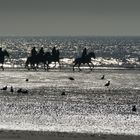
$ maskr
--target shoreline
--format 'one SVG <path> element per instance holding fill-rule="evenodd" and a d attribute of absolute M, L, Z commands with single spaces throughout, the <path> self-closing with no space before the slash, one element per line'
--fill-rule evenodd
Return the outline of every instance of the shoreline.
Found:
<path fill-rule="evenodd" d="M 48 72 L 55 71 L 59 72 L 59 71 L 63 72 L 64 69 L 64 73 L 66 71 L 75 72 L 79 72 L 79 71 L 77 67 L 75 67 L 75 71 L 71 70 L 74 68 L 70 67 L 62 67 L 61 69 L 57 67 L 55 68 L 50 68 L 49 71 L 44 70 L 43 68 L 39 68 L 36 70 L 32 69 L 28 70 L 28 69 L 21 66 L 17 66 L 19 67 L 4 67 L 4 72 L 8 70 L 9 72 L 9 70 L 13 71 L 20 70 L 32 72 L 33 70 L 34 72 L 41 71 Z M 104 71 L 113 70 L 126 70 L 130 71 L 129 70 L 131 71 L 136 70 L 140 70 L 140 67 L 131 68 L 130 66 L 130 68 L 124 67 L 116 67 L 102 66 L 103 67 L 98 66 L 100 67 L 96 66 L 92 69 L 92 71 L 88 68 L 90 67 L 81 67 L 81 71 L 80 72 L 85 72 L 83 71 L 90 72 L 98 70 L 104 70 L 102 71 L 106 70 Z M 1 71 L 3 70 L 1 69 L 0 69 Z"/>

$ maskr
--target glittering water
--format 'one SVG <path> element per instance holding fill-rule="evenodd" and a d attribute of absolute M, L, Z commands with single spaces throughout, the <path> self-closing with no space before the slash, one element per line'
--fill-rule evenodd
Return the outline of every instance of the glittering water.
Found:
<path fill-rule="evenodd" d="M 10 59 L 7 60 L 6 65 L 11 67 L 24 66 L 27 56 L 29 56 L 32 47 L 36 47 L 39 51 L 40 47 L 44 47 L 45 51 L 51 51 L 53 47 L 55 47 L 60 50 L 60 55 L 62 63 L 71 64 L 73 59 L 77 57 L 81 56 L 82 50 L 86 47 L 88 51 L 88 52 L 93 51 L 95 52 L 96 56 L 96 60 L 92 60 L 96 66 L 114 66 L 135 67 L 139 67 L 140 63 L 140 37 L 1 37 L 1 44 L 0 44 L 2 48 L 6 48 L 9 51 L 10 55 Z"/>

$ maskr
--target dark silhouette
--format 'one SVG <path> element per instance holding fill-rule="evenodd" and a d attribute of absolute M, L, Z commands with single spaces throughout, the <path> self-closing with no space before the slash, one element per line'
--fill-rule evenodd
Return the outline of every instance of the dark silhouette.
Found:
<path fill-rule="evenodd" d="M 42 46 L 41 49 L 39 51 L 38 55 L 43 56 L 44 54 L 44 50 Z"/>
<path fill-rule="evenodd" d="M 14 90 L 12 86 L 11 85 L 10 92 L 12 92 L 13 94 Z"/>
<path fill-rule="evenodd" d="M 104 75 L 101 77 L 102 81 L 105 77 L 105 75 Z"/>
<path fill-rule="evenodd" d="M 4 70 L 3 63 L 4 65 L 5 56 L 9 57 L 9 53 L 5 50 L 3 52 L 1 47 L 0 50 L 0 62 L 2 65 L 1 67 L 3 71 Z"/>
<path fill-rule="evenodd" d="M 84 48 L 82 54 L 82 56 L 80 57 L 84 58 L 85 58 L 85 57 L 87 54 L 87 50 L 88 49 Z"/>
<path fill-rule="evenodd" d="M 48 64 L 53 63 L 51 62 L 55 62 L 55 66 L 53 67 L 56 67 L 56 62 L 58 62 L 60 68 L 61 68 L 60 61 L 60 54 L 59 50 L 54 47 L 52 50 L 52 55 L 50 55 L 50 58 L 48 60 Z"/>
<path fill-rule="evenodd" d="M 22 89 L 23 88 L 21 88 L 17 90 L 17 93 L 21 93 Z"/>
<path fill-rule="evenodd" d="M 26 68 L 30 69 L 31 68 L 36 70 L 37 69 L 39 64 L 42 63 L 44 65 L 44 69 L 48 71 L 49 67 L 49 64 L 52 64 L 50 63 L 55 62 L 55 66 L 53 67 L 56 67 L 56 62 L 58 62 L 60 67 L 61 67 L 60 63 L 60 59 L 59 54 L 60 56 L 59 50 L 53 49 L 52 54 L 50 52 L 46 52 L 43 54 L 39 54 L 38 52 L 38 54 L 34 56 L 30 56 L 28 57 L 26 62 L 25 65 Z M 30 68 L 29 67 L 30 64 Z"/>
<path fill-rule="evenodd" d="M 62 92 L 61 95 L 66 95 L 65 92 Z"/>
<path fill-rule="evenodd" d="M 28 90 L 24 89 L 21 91 L 21 93 L 26 94 L 28 94 Z"/>
<path fill-rule="evenodd" d="M 105 85 L 107 88 L 110 84 L 110 81 L 108 81 Z"/>
<path fill-rule="evenodd" d="M 29 71 L 31 67 L 33 69 L 37 70 L 39 63 L 43 63 L 44 67 L 45 71 L 46 70 L 46 66 L 47 62 L 46 64 L 47 60 L 45 59 L 45 55 L 44 55 L 36 54 L 38 55 L 30 56 L 28 57 L 25 64 L 25 68 L 28 68 Z M 30 64 L 30 67 L 29 66 Z"/>
<path fill-rule="evenodd" d="M 69 77 L 69 80 L 76 80 L 72 77 Z"/>
<path fill-rule="evenodd" d="M 17 90 L 17 93 L 21 93 L 26 94 L 28 93 L 28 90 L 20 88 Z"/>
<path fill-rule="evenodd" d="M 30 80 L 28 79 L 24 80 L 27 82 Z"/>
<path fill-rule="evenodd" d="M 35 56 L 29 56 L 26 61 L 25 64 L 25 68 L 28 68 L 29 71 L 30 69 L 31 68 L 36 70 L 38 61 L 37 58 L 36 54 Z M 30 64 L 30 68 L 29 66 Z"/>
<path fill-rule="evenodd" d="M 136 106 L 137 105 L 133 105 L 132 107 L 132 111 L 135 112 L 137 111 Z"/>
<path fill-rule="evenodd" d="M 31 51 L 31 56 L 33 56 L 37 55 L 37 52 L 35 47 L 33 47 Z"/>
<path fill-rule="evenodd" d="M 55 56 L 57 51 L 55 47 L 53 47 L 52 51 L 52 55 Z"/>
<path fill-rule="evenodd" d="M 94 68 L 94 66 L 91 60 L 91 58 L 94 58 L 95 60 L 95 53 L 94 52 L 90 52 L 90 54 L 89 52 L 86 56 L 84 52 L 84 55 L 82 57 L 78 58 L 75 59 L 73 63 L 74 63 L 73 68 L 73 72 L 74 70 L 74 68 L 77 64 L 80 72 L 81 71 L 80 66 L 83 62 L 83 64 L 89 64 L 87 65 L 91 68 L 89 69 L 92 70 L 91 66 L 92 67 Z M 90 66 L 90 64 L 91 64 L 91 65 Z"/>
<path fill-rule="evenodd" d="M 2 90 L 7 90 L 7 86 L 6 86 L 1 89 Z"/>

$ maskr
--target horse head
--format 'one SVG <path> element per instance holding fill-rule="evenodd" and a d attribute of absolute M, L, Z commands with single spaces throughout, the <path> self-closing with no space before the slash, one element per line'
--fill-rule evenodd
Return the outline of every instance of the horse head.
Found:
<path fill-rule="evenodd" d="M 9 52 L 8 54 L 7 50 L 4 50 L 3 52 L 4 56 L 10 57 L 9 56 Z"/>
<path fill-rule="evenodd" d="M 95 58 L 95 53 L 93 52 L 91 52 L 87 55 L 90 57 L 95 59 L 96 57 Z"/>

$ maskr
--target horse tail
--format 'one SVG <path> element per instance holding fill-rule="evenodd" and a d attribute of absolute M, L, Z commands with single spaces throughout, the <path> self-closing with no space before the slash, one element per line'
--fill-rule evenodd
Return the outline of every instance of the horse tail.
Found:
<path fill-rule="evenodd" d="M 25 68 L 27 68 L 29 64 L 29 57 L 28 57 L 25 63 Z"/>

